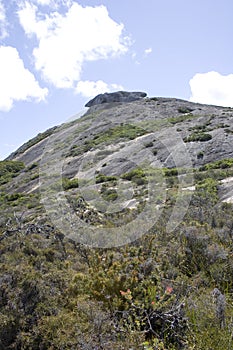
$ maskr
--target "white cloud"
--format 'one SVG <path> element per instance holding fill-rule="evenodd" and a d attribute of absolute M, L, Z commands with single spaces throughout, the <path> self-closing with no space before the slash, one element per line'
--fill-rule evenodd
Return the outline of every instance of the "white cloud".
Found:
<path fill-rule="evenodd" d="M 139 60 L 138 61 L 136 52 L 133 52 L 131 55 L 131 57 L 133 61 L 136 65 L 140 65 L 141 64 Z"/>
<path fill-rule="evenodd" d="M 191 90 L 192 95 L 189 101 L 196 102 L 224 106 L 229 107 L 233 107 L 233 74 L 226 75 L 222 75 L 217 72 L 212 71 L 207 73 L 199 73 L 194 76 L 189 82 Z"/>
<path fill-rule="evenodd" d="M 69 7 L 72 3 L 72 0 L 28 0 L 28 3 L 32 3 L 39 6 L 48 6 L 55 9 L 60 7 L 61 6 Z"/>
<path fill-rule="evenodd" d="M 72 4 L 72 0 L 30 0 L 33 1 L 35 4 L 40 5 L 47 5 L 55 8 L 59 8 L 59 6 L 70 6 Z"/>
<path fill-rule="evenodd" d="M 99 80 L 95 82 L 93 81 L 80 81 L 78 82 L 76 87 L 75 92 L 78 93 L 82 94 L 84 97 L 88 97 L 89 98 L 94 97 L 99 94 L 101 93 L 110 92 L 114 91 L 123 90 L 123 87 L 121 85 L 113 84 L 108 84 L 102 81 L 103 80 Z"/>
<path fill-rule="evenodd" d="M 53 0 L 35 0 L 35 3 L 39 5 L 51 5 L 52 1 Z"/>
<path fill-rule="evenodd" d="M 91 7 L 83 7 L 76 2 L 72 2 L 64 15 L 56 11 L 45 14 L 43 17 L 38 15 L 37 7 L 26 1 L 24 5 L 18 12 L 20 22 L 28 36 L 35 35 L 38 40 L 38 46 L 33 51 L 36 69 L 42 72 L 44 79 L 50 82 L 55 86 L 59 88 L 74 88 L 80 80 L 84 62 L 105 59 L 123 54 L 128 50 L 129 40 L 123 36 L 123 32 L 124 26 L 115 22 L 111 19 L 105 6 Z"/>
<path fill-rule="evenodd" d="M 27 100 L 33 99 L 38 102 L 45 99 L 48 92 L 46 88 L 42 89 L 39 85 L 34 76 L 30 71 L 25 68 L 23 62 L 19 56 L 18 52 L 15 48 L 8 46 L 0 46 L 0 110 L 5 111 L 9 111 L 12 107 L 14 101 Z"/>
<path fill-rule="evenodd" d="M 1 23 L 3 20 L 4 22 L 6 17 L 5 13 L 5 9 L 3 4 L 1 0 L 0 1 L 0 19 Z"/>
<path fill-rule="evenodd" d="M 7 22 L 6 17 L 5 8 L 2 1 L 0 0 L 0 39 L 2 39 L 6 37 L 8 35 L 7 30 Z"/>
<path fill-rule="evenodd" d="M 146 56 L 150 54 L 151 52 L 152 54 L 152 48 L 147 48 L 149 49 L 145 49 L 144 53 Z"/>

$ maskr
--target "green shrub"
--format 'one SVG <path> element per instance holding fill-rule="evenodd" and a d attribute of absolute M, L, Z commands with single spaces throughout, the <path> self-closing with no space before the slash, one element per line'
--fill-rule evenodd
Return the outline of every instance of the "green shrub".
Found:
<path fill-rule="evenodd" d="M 206 131 L 206 127 L 208 126 L 205 125 L 198 125 L 191 127 L 187 130 L 192 131 L 194 131 L 198 133 L 198 132 L 202 132 Z"/>
<path fill-rule="evenodd" d="M 15 201 L 19 199 L 20 198 L 24 197 L 25 196 L 21 193 L 12 193 L 14 194 L 9 194 L 5 196 L 6 200 L 9 202 Z"/>
<path fill-rule="evenodd" d="M 166 177 L 175 176 L 179 175 L 178 174 L 178 169 L 176 168 L 164 168 L 164 173 Z"/>
<path fill-rule="evenodd" d="M 229 129 L 224 129 L 224 132 L 227 134 L 233 134 L 233 130 Z"/>
<path fill-rule="evenodd" d="M 185 121 L 189 121 L 192 120 L 192 119 L 197 117 L 197 115 L 193 115 L 191 112 L 190 114 L 186 114 L 174 117 L 171 117 L 167 119 L 168 122 L 172 124 L 175 124 L 180 123 Z"/>
<path fill-rule="evenodd" d="M 212 178 L 207 178 L 201 181 L 196 184 L 196 190 L 200 192 L 205 192 L 211 194 L 209 195 L 217 196 L 217 188 L 218 182 Z"/>
<path fill-rule="evenodd" d="M 231 168 L 233 165 L 233 158 L 226 158 L 228 159 L 224 159 L 213 162 L 210 163 L 200 167 L 199 170 L 201 171 L 205 171 L 213 169 L 224 169 Z"/>
<path fill-rule="evenodd" d="M 14 174 L 19 172 L 20 171 L 25 167 L 23 162 L 19 161 L 0 161 L 0 176 L 2 176 L 6 174 L 6 173 L 10 173 Z"/>
<path fill-rule="evenodd" d="M 129 172 L 122 175 L 121 177 L 126 180 L 133 181 L 133 179 L 138 178 L 140 178 L 145 177 L 145 173 L 142 168 L 137 168 L 135 169 L 134 169 Z"/>
<path fill-rule="evenodd" d="M 34 180 L 39 178 L 39 174 L 37 173 L 33 174 L 32 174 L 30 178 L 30 180 Z"/>
<path fill-rule="evenodd" d="M 203 159 L 204 155 L 204 153 L 205 152 L 201 151 L 197 153 L 197 159 Z"/>
<path fill-rule="evenodd" d="M 185 107 L 178 107 L 178 109 L 177 109 L 179 113 L 189 113 L 193 111 L 193 109 L 189 107 L 183 106 Z"/>
<path fill-rule="evenodd" d="M 205 133 L 201 132 L 199 133 L 194 133 L 184 139 L 184 142 L 195 142 L 197 141 L 204 142 L 208 141 L 212 139 L 212 135 Z"/>
<path fill-rule="evenodd" d="M 5 160 L 7 161 L 0 161 L 0 185 L 6 183 L 19 174 L 25 167 L 24 163 L 20 161 L 11 161 Z"/>
<path fill-rule="evenodd" d="M 218 197 L 218 181 L 212 178 L 206 178 L 196 183 L 196 189 L 191 199 L 191 207 L 193 208 L 193 212 L 191 215 L 195 214 L 195 216 L 201 224 L 207 223 L 211 226 L 213 222 L 212 218 L 214 205 L 215 206 L 218 202 L 219 198 Z"/>
<path fill-rule="evenodd" d="M 81 145 L 73 145 L 70 151 L 67 155 L 68 156 L 76 156 L 82 154 L 95 147 L 101 144 L 105 144 L 105 145 L 109 144 L 118 140 L 132 140 L 139 136 L 141 136 L 147 133 L 147 131 L 135 125 L 131 124 L 121 124 L 123 125 L 118 125 L 116 126 L 93 136 L 93 138 L 86 141 Z"/>
<path fill-rule="evenodd" d="M 66 190 L 74 188 L 78 188 L 79 186 L 79 182 L 77 178 L 71 179 L 70 179 L 63 177 L 62 181 L 63 189 Z"/>
<path fill-rule="evenodd" d="M 101 192 L 102 197 L 107 201 L 113 201 L 117 199 L 118 197 L 117 191 L 116 190 L 112 188 L 108 188 L 102 187 Z"/>
<path fill-rule="evenodd" d="M 148 142 L 143 145 L 147 148 L 152 147 L 153 147 L 153 142 Z"/>
<path fill-rule="evenodd" d="M 35 162 L 33 163 L 29 166 L 27 167 L 26 171 L 30 171 L 36 168 L 37 166 L 38 168 L 38 164 L 39 163 Z"/>
<path fill-rule="evenodd" d="M 115 176 L 109 176 L 102 174 L 98 174 L 96 177 L 96 182 L 97 184 L 100 183 L 115 181 L 117 180 L 117 177 Z"/>
<path fill-rule="evenodd" d="M 226 314 L 229 318 L 229 322 L 227 319 L 227 326 L 223 328 L 220 327 L 216 319 L 216 306 L 213 302 L 212 291 L 214 291 L 210 289 L 206 289 L 202 291 L 202 296 L 195 294 L 192 297 L 188 302 L 187 314 L 190 321 L 190 325 L 189 344 L 195 344 L 194 348 L 199 350 L 220 350 L 227 350 L 232 349 L 233 345 L 232 337 L 229 325 L 230 321 L 230 316 L 232 312 L 232 306 L 227 303 Z"/>
<path fill-rule="evenodd" d="M 121 176 L 122 179 L 134 182 L 137 186 L 141 186 L 147 184 L 148 182 L 145 171 L 144 170 L 140 168 L 137 168 L 130 171 L 131 172 L 126 173 Z"/>

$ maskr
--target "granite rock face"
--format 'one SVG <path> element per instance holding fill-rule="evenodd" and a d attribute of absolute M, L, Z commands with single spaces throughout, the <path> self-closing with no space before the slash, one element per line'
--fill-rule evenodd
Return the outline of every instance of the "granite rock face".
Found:
<path fill-rule="evenodd" d="M 142 92 L 119 92 L 115 93 L 99 95 L 94 100 L 89 102 L 88 106 L 92 106 L 82 117 L 48 130 L 29 141 L 9 156 L 7 160 L 16 160 L 24 162 L 26 167 L 30 167 L 41 162 L 41 158 L 46 157 L 50 164 L 62 162 L 62 174 L 69 179 L 80 177 L 79 170 L 84 168 L 81 173 L 87 172 L 84 177 L 88 178 L 90 172 L 107 176 L 115 176 L 120 177 L 137 167 L 145 160 L 153 167 L 160 166 L 167 168 L 192 168 L 197 169 L 209 163 L 225 159 L 233 159 L 233 108 L 200 104 L 174 98 L 154 97 L 145 99 L 146 94 Z M 31 193 L 39 190 L 40 184 L 37 176 L 32 176 L 33 182 L 29 176 L 31 171 L 23 172 L 7 184 L 7 193 L 21 192 Z M 233 203 L 233 181 L 231 173 L 226 182 L 219 183 L 219 194 L 224 201 Z"/>
<path fill-rule="evenodd" d="M 92 107 L 92 106 L 106 103 L 119 102 L 130 102 L 138 100 L 147 96 L 148 95 L 144 92 L 131 92 L 123 91 L 119 91 L 117 92 L 100 94 L 95 97 L 86 104 L 85 107 Z"/>

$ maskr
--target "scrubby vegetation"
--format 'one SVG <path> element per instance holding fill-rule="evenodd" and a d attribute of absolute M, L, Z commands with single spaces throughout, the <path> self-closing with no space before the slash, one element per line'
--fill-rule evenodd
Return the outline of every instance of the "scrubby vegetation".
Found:
<path fill-rule="evenodd" d="M 193 119 L 198 117 L 198 115 L 195 115 L 191 113 L 188 113 L 184 112 L 185 114 L 177 116 L 178 117 L 172 117 L 167 119 L 168 122 L 172 124 L 175 124 L 180 123 L 185 121 L 189 121 Z"/>
<path fill-rule="evenodd" d="M 21 162 L 8 160 L 0 163 L 0 350 L 130 350 L 229 350 L 233 348 L 233 228 L 232 203 L 222 202 L 220 198 L 222 187 L 233 175 L 233 158 L 228 158 L 205 164 L 210 150 L 207 146 L 214 146 L 215 129 L 227 128 L 218 132 L 229 140 L 231 136 L 229 125 L 217 119 L 215 111 L 206 113 L 199 108 L 190 108 L 181 102 L 168 106 L 158 98 L 144 100 L 148 108 L 142 115 L 129 109 L 129 116 L 108 115 L 111 123 L 100 123 L 104 115 L 97 111 L 69 124 L 74 126 L 80 124 L 77 129 L 73 128 L 67 140 L 58 137 L 54 143 L 54 149 L 62 153 L 66 146 L 71 148 L 65 155 L 62 180 L 56 176 L 49 178 L 52 187 L 47 190 L 56 194 L 60 205 L 64 199 L 80 220 L 89 225 L 92 230 L 117 227 L 123 229 L 141 213 L 149 201 L 150 193 L 162 178 L 164 197 L 159 190 L 152 210 L 161 210 L 161 214 L 150 230 L 135 241 L 118 248 L 106 249 L 97 249 L 86 246 L 67 238 L 72 232 L 60 232 L 51 221 L 40 200 L 39 161 L 41 149 L 36 146 L 53 133 L 55 127 L 31 140 L 12 155 L 11 160 L 33 147 L 32 157 L 23 156 L 27 161 L 27 167 Z M 168 127 L 178 131 L 185 142 L 203 142 L 200 146 L 188 144 L 196 161 L 194 169 L 169 168 L 171 163 L 167 162 L 167 168 L 157 169 L 139 167 L 136 156 L 129 166 L 110 169 L 111 159 L 106 157 L 126 147 L 128 141 L 147 134 L 142 140 L 143 152 L 148 151 L 154 165 L 157 157 L 161 164 L 167 158 L 169 151 L 159 143 L 159 131 Z M 94 185 L 88 176 L 80 176 L 76 170 L 82 160 L 82 155 L 91 150 L 97 164 L 101 159 L 101 166 L 95 168 Z M 182 210 L 185 214 L 178 226 L 174 225 L 173 231 L 166 229 L 178 199 Z M 180 186 L 182 178 L 188 178 L 192 172 L 193 182 L 189 188 Z M 82 170 L 91 171 L 92 159 L 87 157 Z M 99 212 L 94 208 L 96 192 L 100 197 Z M 122 211 L 114 212 L 123 197 Z M 90 122 L 99 117 L 95 129 Z M 127 118 L 138 125 L 124 123 Z M 68 213 L 64 213 L 64 220 L 70 220 Z M 106 213 L 101 207 L 113 209 Z M 232 156 L 229 150 L 225 157 Z M 156 131 L 156 136 L 148 134 Z M 218 157 L 224 156 L 222 150 Z M 58 127 L 64 130 L 68 126 Z M 186 197 L 190 202 L 188 207 Z M 139 233 L 142 228 L 138 225 Z"/>
<path fill-rule="evenodd" d="M 136 168 L 123 175 L 122 176 L 123 179 L 131 181 L 137 184 L 138 185 L 143 185 L 147 183 L 147 181 L 146 174 L 144 170 L 140 168 Z"/>
<path fill-rule="evenodd" d="M 98 173 L 96 177 L 96 183 L 111 182 L 117 180 L 117 177 L 115 176 L 109 176 L 99 173 Z"/>
<path fill-rule="evenodd" d="M 132 140 L 139 136 L 143 136 L 146 132 L 144 129 L 132 124 L 123 124 L 122 122 L 122 125 L 118 125 L 114 127 L 108 129 L 93 136 L 93 138 L 85 141 L 84 142 L 81 146 L 76 144 L 72 146 L 70 152 L 66 155 L 69 156 L 76 156 L 84 153 L 97 146 L 101 144 L 107 145 L 111 142 L 123 140 Z"/>
<path fill-rule="evenodd" d="M 218 179 L 229 176 L 233 170 L 233 159 L 225 159 L 205 165 L 194 173 L 195 187 L 189 208 L 181 224 L 172 232 L 167 232 L 166 227 L 177 193 L 178 175 L 188 173 L 187 169 L 163 169 L 167 185 L 167 195 L 162 216 L 150 231 L 140 239 L 121 248 L 105 249 L 93 249 L 68 239 L 55 228 L 43 214 L 42 207 L 38 216 L 39 194 L 11 193 L 2 192 L 0 198 L 2 214 L 0 225 L 0 317 L 0 349 L 47 350 L 81 349 L 119 349 L 165 350 L 169 349 L 228 350 L 233 347 L 232 330 L 233 308 L 232 211 L 232 204 L 218 202 Z M 114 186 L 119 179 L 115 176 L 108 176 L 98 173 L 95 181 L 101 186 L 100 190 L 105 200 L 113 201 L 118 197 Z M 121 176 L 123 181 L 131 181 L 136 187 L 146 186 L 149 173 L 139 167 Z M 10 178 L 23 169 L 23 164 L 13 163 L 2 163 L 1 176 Z M 74 196 L 79 184 L 77 179 L 63 178 L 63 187 L 67 194 Z M 27 213 L 28 208 L 36 211 Z M 28 173 L 35 170 L 34 165 Z"/>
<path fill-rule="evenodd" d="M 193 109 L 189 107 L 185 106 L 184 107 L 180 107 L 177 109 L 179 113 L 189 113 L 193 111 Z"/>
<path fill-rule="evenodd" d="M 233 165 L 233 159 L 231 158 L 229 159 L 224 159 L 213 162 L 205 165 L 199 168 L 200 171 L 205 171 L 213 169 L 224 169 L 231 168 Z"/>
<path fill-rule="evenodd" d="M 69 179 L 65 177 L 63 177 L 62 181 L 63 189 L 66 190 L 74 188 L 78 188 L 79 186 L 79 182 L 77 178 L 71 179 Z"/>
<path fill-rule="evenodd" d="M 22 169 L 24 169 L 24 165 L 23 162 L 17 161 L 8 161 L 4 160 L 6 161 L 0 161 L 0 185 L 4 184 L 10 181 L 12 178 L 13 177 L 17 176 Z"/>
<path fill-rule="evenodd" d="M 199 141 L 204 142 L 208 141 L 212 139 L 212 135 L 207 133 L 201 132 L 195 132 L 193 133 L 189 136 L 184 139 L 185 142 L 190 142 Z"/>

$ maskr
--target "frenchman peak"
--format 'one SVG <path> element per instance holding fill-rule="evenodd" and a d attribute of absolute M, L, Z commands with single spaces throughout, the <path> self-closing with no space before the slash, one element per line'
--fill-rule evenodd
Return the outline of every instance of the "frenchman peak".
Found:
<path fill-rule="evenodd" d="M 170 349 L 177 350 L 228 350 L 233 348 L 232 331 L 233 307 L 233 219 L 232 215 L 233 195 L 233 108 L 195 103 L 175 98 L 147 97 L 147 93 L 121 91 L 99 95 L 85 104 L 89 108 L 83 116 L 47 130 L 24 144 L 0 164 L 0 350 L 48 350 L 86 350 L 90 349 L 119 350 L 125 349 L 158 350 Z"/>
<path fill-rule="evenodd" d="M 44 153 L 49 152 L 49 156 L 56 158 L 59 151 L 62 155 L 63 173 L 70 178 L 76 178 L 81 159 L 84 154 L 95 157 L 97 162 L 93 167 L 107 175 L 122 174 L 126 171 L 138 166 L 140 162 L 146 161 L 153 166 L 159 162 L 159 167 L 174 168 L 188 167 L 199 168 L 209 163 L 233 157 L 233 109 L 231 108 L 196 103 L 174 98 L 164 98 L 160 97 L 148 98 L 144 92 L 130 92 L 120 91 L 120 92 L 100 94 L 86 104 L 89 108 L 85 115 L 80 118 L 50 129 L 29 141 L 9 156 L 8 160 L 22 161 L 27 168 L 36 163 L 38 165 Z M 39 184 L 39 179 L 29 180 L 30 170 L 12 180 L 12 190 L 8 183 L 8 191 L 17 190 L 24 190 L 31 193 L 38 190 Z M 52 148 L 48 150 L 48 139 L 56 138 L 56 146 L 51 144 Z M 105 166 L 98 169 L 97 163 L 101 160 Z M 142 145 L 139 153 L 138 144 Z M 105 163 L 105 157 L 109 161 Z"/>

